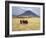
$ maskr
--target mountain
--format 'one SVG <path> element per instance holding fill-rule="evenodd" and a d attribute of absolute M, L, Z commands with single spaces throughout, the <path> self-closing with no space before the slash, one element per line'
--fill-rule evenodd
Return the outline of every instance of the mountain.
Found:
<path fill-rule="evenodd" d="M 25 11 L 23 14 L 17 15 L 20 16 L 39 16 L 37 15 L 31 11 L 29 10 Z"/>

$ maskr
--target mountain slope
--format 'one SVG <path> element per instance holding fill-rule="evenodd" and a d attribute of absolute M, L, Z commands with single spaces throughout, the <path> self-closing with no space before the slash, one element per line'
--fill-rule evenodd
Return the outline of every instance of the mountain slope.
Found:
<path fill-rule="evenodd" d="M 26 12 L 20 15 L 17 16 L 39 16 L 37 15 L 31 11 L 30 10 L 26 10 L 28 11 L 24 11 Z"/>

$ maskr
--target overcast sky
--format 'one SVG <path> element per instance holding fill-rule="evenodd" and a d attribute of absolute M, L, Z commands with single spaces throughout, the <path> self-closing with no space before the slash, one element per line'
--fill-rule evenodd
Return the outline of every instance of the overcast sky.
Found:
<path fill-rule="evenodd" d="M 16 16 L 21 14 L 28 10 L 29 10 L 38 15 L 39 17 L 40 15 L 40 8 L 38 7 L 17 7 L 13 6 L 12 9 L 12 15 L 15 15 Z"/>

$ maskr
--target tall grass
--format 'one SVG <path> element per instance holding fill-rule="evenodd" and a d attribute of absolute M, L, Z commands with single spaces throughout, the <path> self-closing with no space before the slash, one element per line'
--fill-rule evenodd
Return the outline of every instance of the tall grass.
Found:
<path fill-rule="evenodd" d="M 13 17 L 12 20 L 12 31 L 21 31 L 32 30 L 39 30 L 40 28 L 40 17 L 35 17 L 25 18 L 21 18 Z M 27 20 L 28 22 L 28 24 L 20 24 L 20 20 Z"/>

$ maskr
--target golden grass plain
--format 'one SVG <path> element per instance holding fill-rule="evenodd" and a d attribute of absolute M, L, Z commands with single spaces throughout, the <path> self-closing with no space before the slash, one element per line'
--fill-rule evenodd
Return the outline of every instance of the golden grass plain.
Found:
<path fill-rule="evenodd" d="M 26 18 L 22 18 L 12 17 L 12 31 L 21 31 L 32 30 L 40 30 L 40 17 L 34 17 Z M 28 24 L 20 24 L 20 20 L 27 20 L 28 22 Z"/>

